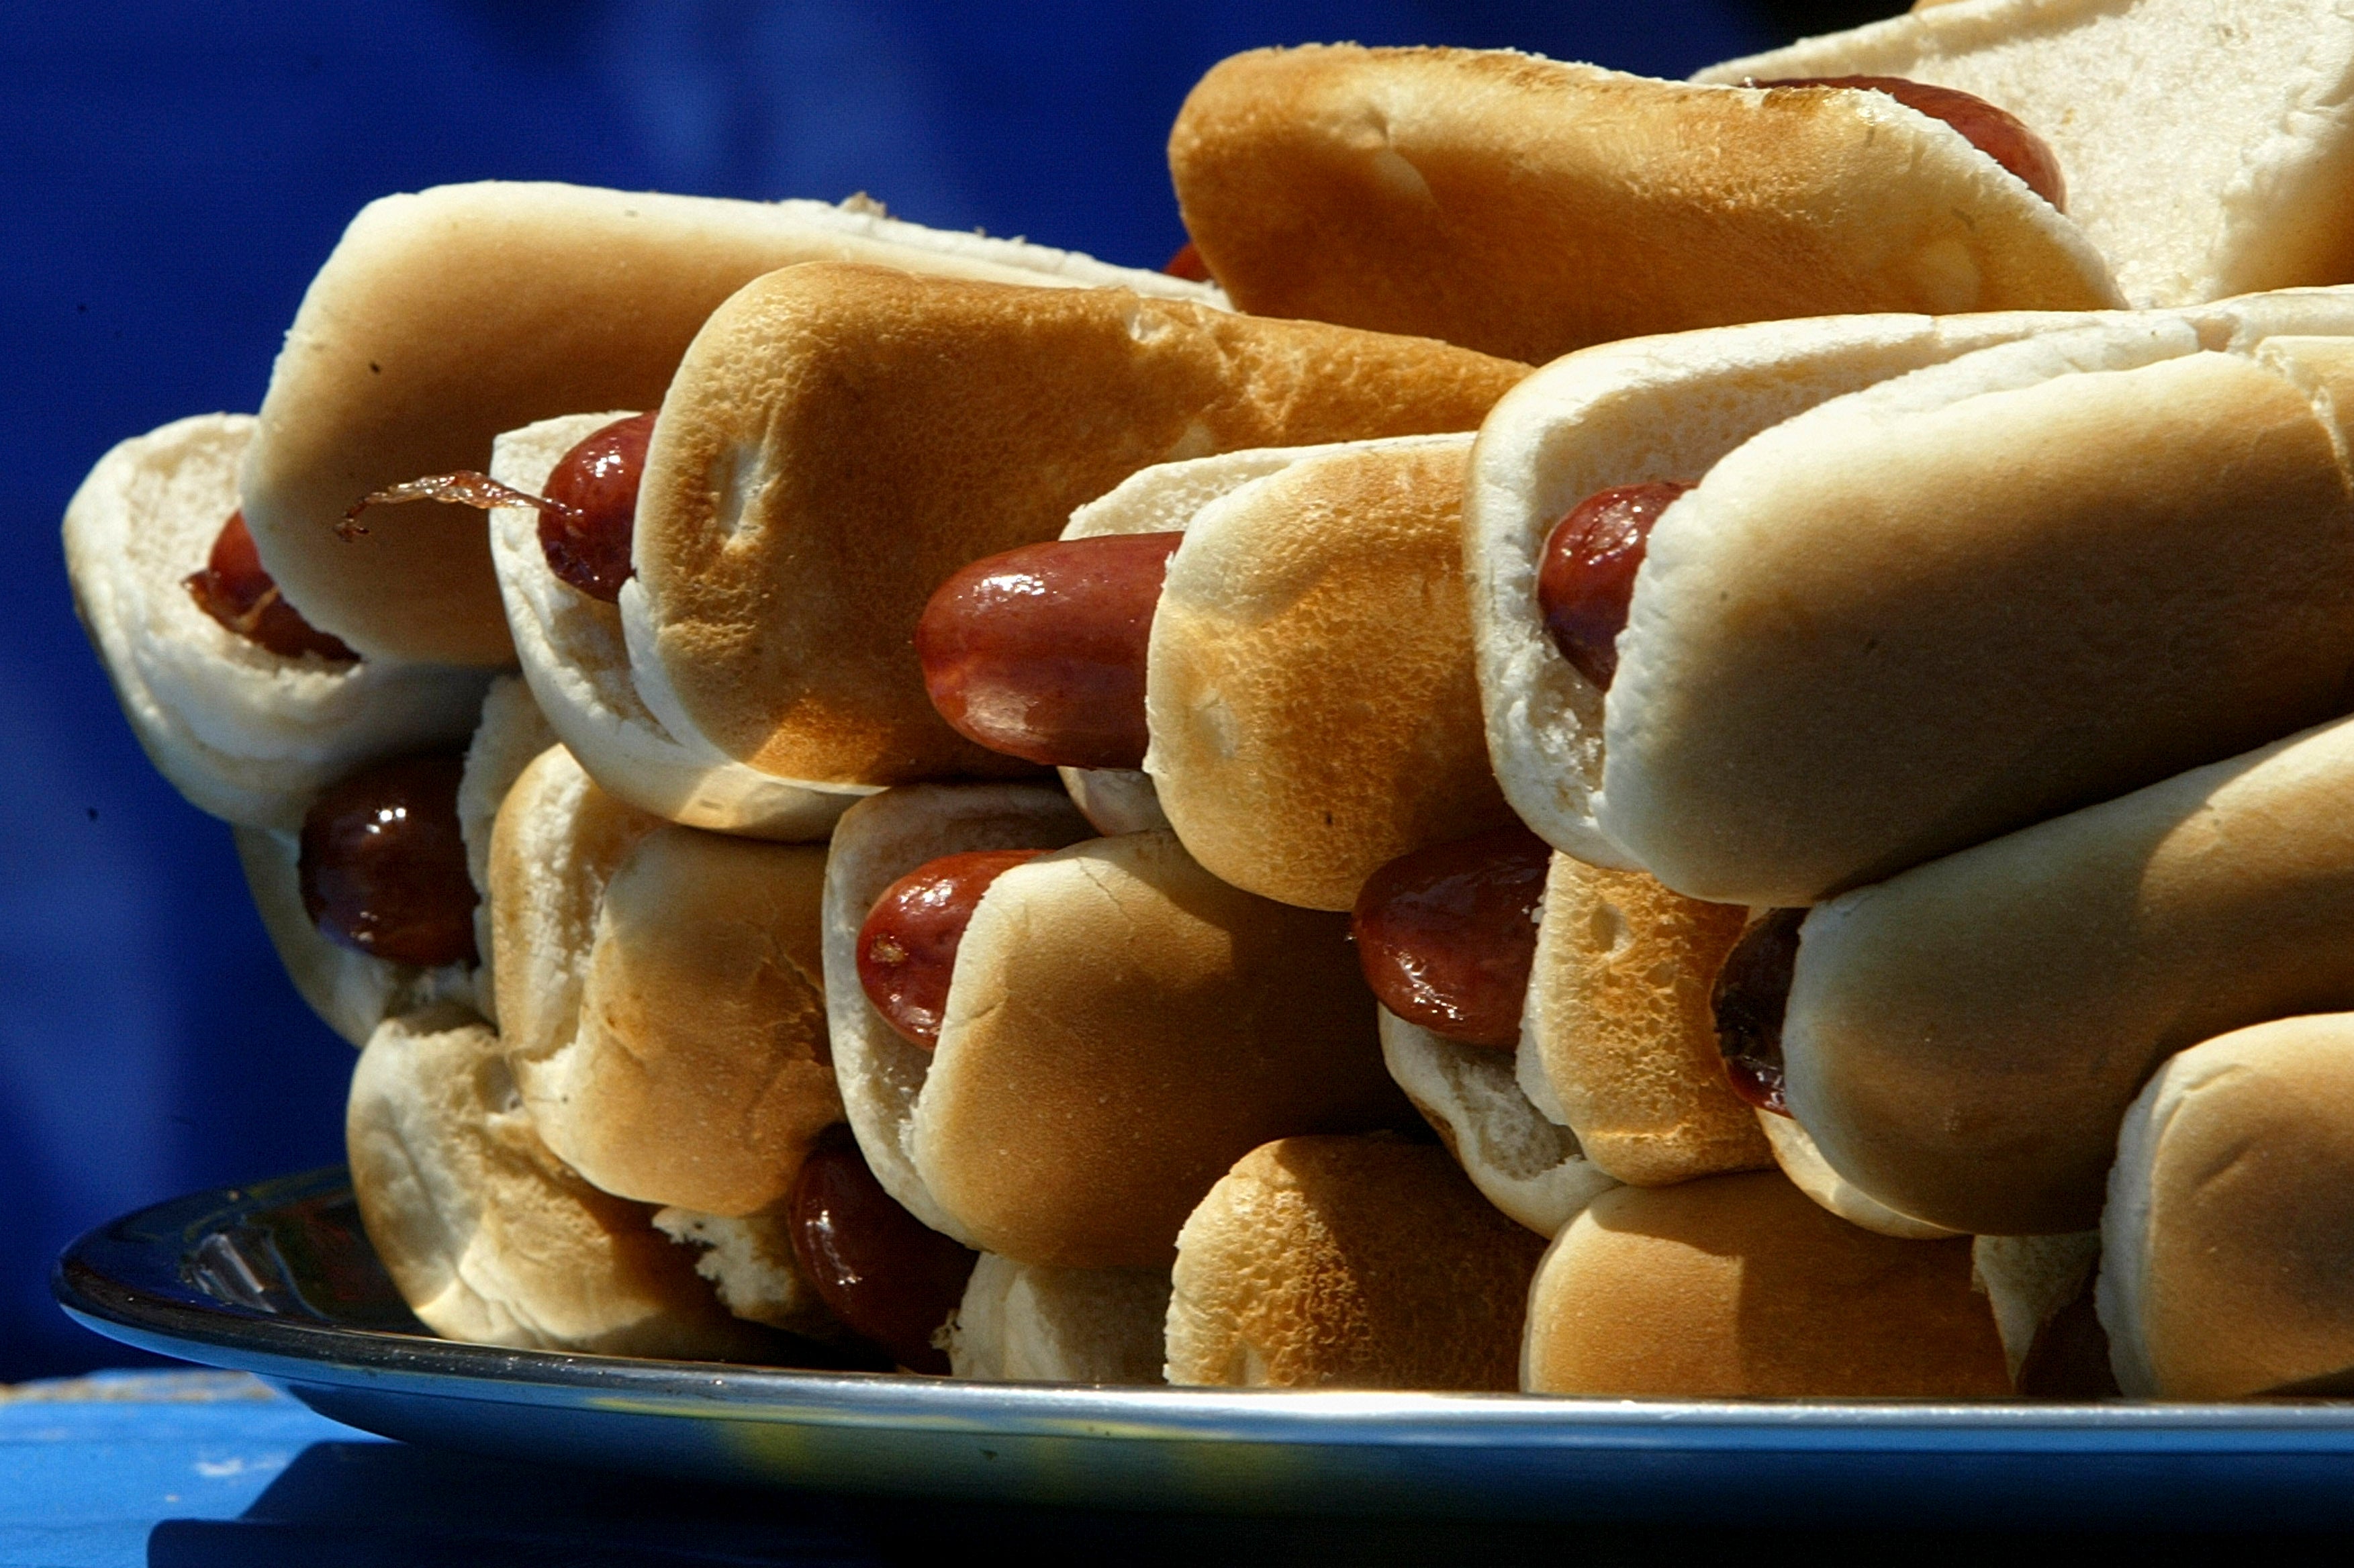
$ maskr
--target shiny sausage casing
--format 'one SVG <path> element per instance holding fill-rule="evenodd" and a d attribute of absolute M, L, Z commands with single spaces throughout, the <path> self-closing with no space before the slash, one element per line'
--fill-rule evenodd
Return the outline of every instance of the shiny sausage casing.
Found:
<path fill-rule="evenodd" d="M 301 830 L 298 876 L 304 909 L 322 934 L 340 945 L 384 960 L 429 968 L 477 960 L 472 911 L 480 899 L 469 872 L 456 804 L 463 762 L 459 752 L 431 752 L 376 764 L 323 790 L 306 814 Z"/>
<path fill-rule="evenodd" d="M 610 603 L 617 600 L 621 585 L 631 575 L 635 505 L 656 416 L 651 412 L 624 418 L 592 432 L 559 460 L 542 488 L 547 505 L 540 510 L 537 534 L 544 556 L 553 574 L 586 595 Z"/>
<path fill-rule="evenodd" d="M 311 655 L 339 662 L 355 662 L 358 656 L 340 640 L 312 626 L 281 593 L 275 582 L 260 562 L 258 549 L 240 511 L 232 512 L 212 545 L 206 567 L 185 579 L 185 585 L 201 609 L 225 628 L 284 658 Z"/>
<path fill-rule="evenodd" d="M 880 1187 L 846 1126 L 838 1124 L 824 1132 L 806 1158 L 787 1201 L 789 1232 L 796 1258 L 827 1306 L 852 1331 L 878 1346 L 910 1371 L 945 1375 L 950 1370 L 947 1357 L 931 1340 L 957 1308 L 979 1255 L 918 1222 Z"/>
<path fill-rule="evenodd" d="M 1773 910 L 1748 928 L 1728 956 L 1714 985 L 1712 1002 L 1720 1047 L 1735 1096 L 1759 1109 L 1787 1117 L 1782 1047 L 1783 1025 L 1799 945 L 1799 929 L 1808 911 L 1801 907 Z"/>
<path fill-rule="evenodd" d="M 1508 1050 L 1516 1044 L 1534 955 L 1537 908 L 1543 895 L 1552 850 L 1526 828 L 1516 826 L 1416 851 L 1388 863 L 1368 879 L 1352 913 L 1352 927 L 1368 985 L 1389 1012 L 1447 1038 Z"/>
<path fill-rule="evenodd" d="M 857 941 L 856 962 L 861 986 L 874 1008 L 901 1037 L 928 1051 L 937 1046 L 957 952 L 981 897 L 1001 874 L 1042 853 L 1039 850 L 971 851 L 934 859 L 896 882 L 878 897 L 863 924 Z"/>
<path fill-rule="evenodd" d="M 1588 497 L 1572 509 L 1548 535 L 1540 563 L 1537 600 L 1549 635 L 1565 659 L 1597 687 L 1606 691 L 1616 674 L 1617 638 L 1627 624 L 1635 577 L 1645 557 L 1649 533 L 1664 509 L 1692 486 L 1683 482 L 1661 482 L 1610 488 Z"/>
<path fill-rule="evenodd" d="M 917 624 L 916 645 L 930 702 L 952 727 L 986 747 L 1047 766 L 1132 769 L 1140 766 L 1149 741 L 1143 697 L 1149 635 L 1169 561 L 1183 536 L 1172 532 L 1044 542 L 990 556 L 962 568 L 935 590 Z"/>

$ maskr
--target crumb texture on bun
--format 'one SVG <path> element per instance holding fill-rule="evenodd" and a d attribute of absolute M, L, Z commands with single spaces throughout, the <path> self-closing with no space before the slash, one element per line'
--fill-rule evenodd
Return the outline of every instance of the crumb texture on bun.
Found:
<path fill-rule="evenodd" d="M 968 1378 L 1122 1384 L 1153 1384 L 1162 1383 L 1162 1327 L 1171 1291 L 1168 1273 L 1151 1269 L 1070 1269 L 1019 1264 L 995 1254 L 982 1253 L 947 1333 L 952 1374 Z"/>
<path fill-rule="evenodd" d="M 1543 1241 L 1487 1203 L 1441 1148 L 1377 1133 L 1361 1137 L 1290 1137 L 1254 1150 L 1219 1181 L 1188 1219 L 1180 1238 L 1167 1329 L 1169 1382 L 1232 1386 L 1507 1390 L 1514 1388 L 1523 1302 Z"/>

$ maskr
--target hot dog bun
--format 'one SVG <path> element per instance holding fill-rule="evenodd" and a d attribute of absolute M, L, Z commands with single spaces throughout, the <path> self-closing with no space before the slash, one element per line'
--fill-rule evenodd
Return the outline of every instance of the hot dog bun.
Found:
<path fill-rule="evenodd" d="M 2354 919 L 2354 835 L 2341 804 L 2354 783 L 2354 720 L 2344 720 L 1996 840 L 1819 906 L 1804 924 L 1782 1036 L 1789 1106 L 1832 1166 L 1866 1192 L 1907 1214 L 1982 1234 L 2084 1231 L 2096 1222 L 2120 1120 L 2147 1077 L 2169 1054 L 2238 1026 L 2354 1005 L 2354 959 L 2342 937 Z"/>
<path fill-rule="evenodd" d="M 2354 1367 L 2354 1017 L 2343 1013 L 2282 1020 L 2232 1032 L 2175 1055 L 2137 1097 L 2122 1126 L 2104 1215 L 2098 1307 L 2120 1385 L 2128 1395 L 2172 1399 L 2232 1399 L 2275 1389 L 2343 1393 Z"/>
<path fill-rule="evenodd" d="M 2047 139 L 2067 175 L 2070 215 L 2109 262 L 2126 296 L 2138 304 L 2179 305 L 2289 285 L 2354 281 L 2354 124 L 2345 109 L 2354 72 L 2354 21 L 2330 5 L 2299 4 L 2234 7 L 2226 15 L 2198 0 L 2006 0 L 1931 8 L 1707 69 L 1694 79 L 1725 83 L 1799 76 L 1886 74 L 1970 91 L 2009 111 Z"/>
<path fill-rule="evenodd" d="M 2124 304 L 2100 256 L 2073 225 L 1956 132 L 1881 94 L 1829 89 L 1749 90 L 1670 83 L 1511 52 L 1334 46 L 1251 51 L 1219 63 L 1191 92 L 1170 135 L 1170 163 L 1186 224 L 1204 260 L 1243 310 L 1429 335 L 1535 363 L 1599 342 L 1753 321 L 1852 313 L 2093 309 Z"/>
<path fill-rule="evenodd" d="M 1699 898 L 1792 906 L 2265 742 L 2344 710 L 2354 667 L 2354 514 L 2334 397 L 2354 376 L 2354 339 L 2275 336 L 2236 347 L 2219 340 L 2224 321 L 2151 313 L 1999 346 L 1823 404 L 1758 435 L 1720 461 L 1659 519 L 1637 586 L 1606 711 L 1597 829 L 1670 885 Z"/>
<path fill-rule="evenodd" d="M 703 747 L 690 747 L 663 727 L 636 692 L 618 609 L 571 588 L 550 569 L 538 537 L 539 512 L 530 507 L 501 507 L 491 514 L 492 553 L 518 659 L 536 698 L 567 747 L 600 787 L 646 811 L 688 826 L 786 842 L 822 839 L 844 808 L 867 789 L 854 786 L 825 792 L 799 789 Z M 573 446 L 625 414 L 565 415 L 498 436 L 489 466 L 493 477 L 535 496 L 544 492 L 549 473 Z"/>
<path fill-rule="evenodd" d="M 1076 813 L 1044 789 L 931 786 L 889 791 L 854 807 L 836 832 L 827 896 L 827 992 L 835 1011 L 834 1047 L 854 1128 L 880 1181 L 916 1215 L 967 1245 L 1023 1263 L 1061 1267 L 1165 1267 L 1184 1215 L 1240 1154 L 1274 1135 L 1383 1126 L 1410 1113 L 1381 1070 L 1367 996 L 1340 917 L 1278 906 L 1217 883 L 1165 832 L 1087 840 Z M 944 853 L 1057 841 L 1069 844 L 1002 874 L 983 895 L 961 939 L 937 1051 L 893 1050 L 856 978 L 856 934 L 875 897 L 900 876 Z"/>
<path fill-rule="evenodd" d="M 952 775 L 1006 776 L 1027 767 L 957 736 L 927 701 L 910 634 L 933 588 L 967 561 L 1057 535 L 1074 508 L 1150 463 L 1241 448 L 1470 428 L 1525 367 L 1428 342 L 1253 318 L 1112 291 L 1043 291 L 816 263 L 771 274 L 737 292 L 699 334 L 664 399 L 639 499 L 632 580 L 620 597 L 640 694 L 682 741 L 698 732 L 723 754 L 788 780 L 827 786 Z"/>
<path fill-rule="evenodd" d="M 1291 1137 L 1254 1149 L 1210 1190 L 1181 1231 L 1167 1326 L 1168 1377 L 1172 1383 L 1247 1386 L 1512 1390 L 1529 1282 L 1544 1243 L 1487 1203 L 1442 1150 L 1374 1133 L 1354 1137 Z"/>
<path fill-rule="evenodd" d="M 282 656 L 226 628 L 198 607 L 186 582 L 206 566 L 216 537 L 238 505 L 236 472 L 256 429 L 249 416 L 220 414 L 182 419 L 117 445 L 95 466 L 67 507 L 62 534 L 76 609 L 138 739 L 161 773 L 198 809 L 248 829 L 292 830 L 317 791 L 371 759 L 461 740 L 472 726 L 489 675 L 391 660 L 331 661 L 313 655 Z"/>
<path fill-rule="evenodd" d="M 1490 753 L 1502 788 L 1520 817 L 1556 848 L 1595 864 L 1628 868 L 1641 863 L 1596 828 L 1592 814 L 1604 768 L 1602 693 L 1563 657 L 1545 631 L 1536 593 L 1539 565 L 1550 530 L 1580 501 L 1607 487 L 1650 481 L 1694 481 L 1749 438 L 1831 397 L 1992 344 L 2083 322 L 2078 316 L 2019 313 L 1940 320 L 1896 315 L 1775 323 L 1609 344 L 1564 358 L 1530 377 L 1500 403 L 1481 429 L 1465 495 L 1466 556 L 1479 674 Z"/>
<path fill-rule="evenodd" d="M 663 822 L 604 794 L 560 746 L 541 755 L 510 790 L 493 834 L 489 873 L 501 1026 L 516 1086 L 547 1145 L 599 1189 L 636 1200 L 716 1215 L 749 1215 L 782 1201 L 818 1133 L 843 1115 L 827 1055 L 819 929 L 823 851 L 716 835 Z"/>
<path fill-rule="evenodd" d="M 362 1053 L 352 1085 L 345 1134 L 354 1188 L 368 1238 L 405 1300 L 428 1326 L 448 1338 L 520 1347 L 698 1360 L 775 1359 L 781 1344 L 726 1313 L 695 1271 L 694 1254 L 664 1238 L 650 1223 L 651 1208 L 599 1192 L 547 1150 L 522 1107 L 494 1031 L 468 1012 L 446 1008 L 385 1021 Z"/>
<path fill-rule="evenodd" d="M 948 1351 L 953 1375 L 968 1378 L 1150 1385 L 1162 1382 L 1163 1327 L 1171 1293 L 1166 1270 L 1061 1268 L 1019 1264 L 997 1255 L 983 1253 L 977 1263 L 948 1333 Z"/>
<path fill-rule="evenodd" d="M 2010 1392 L 2002 1343 L 1986 1298 L 1971 1289 L 1971 1247 L 1966 1240 L 1902 1241 L 1853 1227 L 1815 1204 L 1776 1171 L 1718 1176 L 1662 1188 L 1619 1187 L 1601 1195 L 1562 1232 L 1543 1258 L 1531 1291 L 1522 1386 L 1529 1392 L 1623 1397 L 1864 1396 L 1999 1397 Z"/>
<path fill-rule="evenodd" d="M 334 524 L 364 494 L 419 475 L 485 468 L 497 433 L 583 408 L 654 406 L 705 317 L 741 284 L 773 269 L 822 258 L 1051 286 L 1110 286 L 1215 303 L 1214 290 L 1020 242 L 942 233 L 884 218 L 875 204 L 755 203 L 525 183 L 482 182 L 381 198 L 358 214 L 307 291 L 275 368 L 240 482 L 243 504 L 265 565 L 307 617 L 366 655 L 468 665 L 504 665 L 513 658 L 480 518 L 467 509 L 419 505 L 372 514 L 357 542 L 339 538 Z"/>

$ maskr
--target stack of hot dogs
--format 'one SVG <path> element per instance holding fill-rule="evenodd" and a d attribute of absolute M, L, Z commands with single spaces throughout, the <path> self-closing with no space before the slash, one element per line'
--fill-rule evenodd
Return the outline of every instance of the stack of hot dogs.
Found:
<path fill-rule="evenodd" d="M 108 453 L 65 520 L 77 604 L 149 755 L 196 805 L 231 822 L 262 916 L 304 995 L 356 1045 L 348 1149 L 367 1232 L 403 1296 L 437 1332 L 508 1345 L 1023 1378 L 1656 1394 L 2250 1394 L 2354 1372 L 2354 840 L 2334 802 L 2354 781 L 2354 290 L 2349 23 L 2316 5 L 1957 0 L 1674 84 L 1507 53 L 1313 48 L 1238 56 L 1201 82 L 1173 128 L 1170 160 L 1193 242 L 1164 274 L 895 221 L 872 202 L 757 204 L 531 185 L 446 186 L 365 209 L 306 295 L 259 415 L 188 418 Z M 2241 30 L 2162 201 L 2142 172 L 2180 99 L 2084 73 L 2206 27 L 2214 11 Z"/>

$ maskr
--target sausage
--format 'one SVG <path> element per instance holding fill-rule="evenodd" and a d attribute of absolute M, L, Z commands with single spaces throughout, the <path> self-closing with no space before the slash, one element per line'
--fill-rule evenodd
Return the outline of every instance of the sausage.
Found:
<path fill-rule="evenodd" d="M 339 639 L 313 628 L 284 597 L 259 560 L 258 550 L 240 510 L 232 512 L 214 542 L 206 567 L 185 579 L 185 585 L 201 609 L 225 628 L 284 658 L 310 655 L 338 662 L 355 662 L 359 656 Z"/>
<path fill-rule="evenodd" d="M 632 574 L 631 556 L 637 496 L 656 415 L 649 412 L 621 419 L 589 435 L 561 458 L 543 486 L 546 504 L 539 510 L 538 537 L 549 567 L 558 577 L 588 596 L 610 603 L 617 601 L 621 584 Z"/>
<path fill-rule="evenodd" d="M 1394 1014 L 1453 1040 L 1506 1049 L 1515 1047 L 1534 956 L 1537 906 L 1542 897 L 1552 850 L 1526 828 L 1518 825 L 1414 852 L 1384 865 L 1367 881 L 1352 913 L 1352 929 L 1366 980 L 1379 1001 Z"/>
<path fill-rule="evenodd" d="M 829 1128 L 805 1159 L 788 1199 L 789 1233 L 795 1256 L 825 1303 L 850 1330 L 876 1344 L 909 1371 L 945 1375 L 951 1370 L 946 1353 L 931 1341 L 959 1306 L 979 1255 L 925 1225 L 890 1197 L 875 1179 L 846 1125 Z"/>
<path fill-rule="evenodd" d="M 478 960 L 472 915 L 479 897 L 469 871 L 456 805 L 463 759 L 456 751 L 436 751 L 380 762 L 330 787 L 311 806 L 301 829 L 298 875 L 304 910 L 323 935 L 340 945 L 385 960 L 429 968 Z"/>
<path fill-rule="evenodd" d="M 1617 667 L 1617 639 L 1627 624 L 1635 576 L 1645 557 L 1649 535 L 1662 512 L 1692 485 L 1674 481 L 1614 487 L 1591 495 L 1568 513 L 1549 535 L 1540 564 L 1538 602 L 1549 635 L 1564 658 L 1598 688 L 1607 691 Z"/>
<path fill-rule="evenodd" d="M 1000 874 L 1044 852 L 1034 850 L 966 852 L 929 861 L 886 888 L 867 914 L 857 940 L 856 963 L 861 987 L 878 1012 L 903 1038 L 928 1051 L 937 1046 L 957 951 L 981 896 Z"/>
<path fill-rule="evenodd" d="M 1149 739 L 1144 705 L 1145 665 L 1151 623 L 1169 561 L 1183 535 L 1151 532 L 1030 545 L 975 562 L 952 576 L 933 593 L 917 624 L 916 646 L 931 704 L 957 732 L 989 748 L 1047 766 L 1133 769 L 1140 767 Z"/>
<path fill-rule="evenodd" d="M 1214 281 L 1196 246 L 1189 239 L 1160 270 L 1166 275 L 1193 281 L 1210 282 Z"/>
<path fill-rule="evenodd" d="M 1776 909 L 1750 927 L 1729 954 L 1715 983 L 1712 1001 L 1728 1077 L 1736 1096 L 1757 1108 L 1787 1117 L 1781 1033 L 1797 954 L 1799 929 L 1808 909 Z"/>
<path fill-rule="evenodd" d="M 1944 122 L 2026 185 L 2057 211 L 2065 212 L 2064 181 L 2055 154 L 2042 139 L 2011 113 L 1967 92 L 1893 77 L 1857 75 L 1838 77 L 1779 79 L 1754 83 L 1762 88 L 1827 87 L 1881 91 L 1919 112 Z"/>

